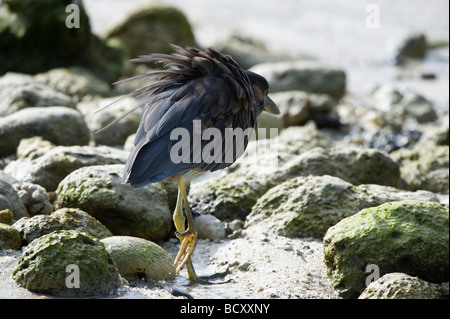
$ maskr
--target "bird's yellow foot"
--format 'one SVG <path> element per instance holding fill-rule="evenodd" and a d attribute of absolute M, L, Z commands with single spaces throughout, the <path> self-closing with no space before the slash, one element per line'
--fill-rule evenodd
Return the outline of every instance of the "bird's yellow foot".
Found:
<path fill-rule="evenodd" d="M 196 232 L 192 233 L 186 232 L 182 234 L 178 233 L 176 234 L 177 238 L 181 241 L 181 245 L 178 253 L 175 259 L 174 264 L 175 266 L 180 262 L 177 268 L 176 271 L 177 275 L 182 270 L 192 254 L 195 248 L 196 244 L 197 233 Z M 180 260 L 183 256 L 184 254 L 184 258 L 181 261 L 181 263 Z"/>

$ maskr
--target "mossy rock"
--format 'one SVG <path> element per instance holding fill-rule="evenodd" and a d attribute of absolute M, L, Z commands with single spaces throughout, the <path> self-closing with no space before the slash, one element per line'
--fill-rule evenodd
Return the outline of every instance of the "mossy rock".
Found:
<path fill-rule="evenodd" d="M 247 227 L 257 224 L 264 229 L 272 231 L 279 235 L 293 238 L 300 237 L 313 237 L 321 239 L 329 228 L 345 218 L 355 214 L 364 208 L 376 206 L 386 202 L 410 199 L 433 201 L 437 203 L 438 199 L 434 193 L 423 191 L 411 192 L 399 190 L 393 187 L 371 184 L 359 185 L 355 186 L 337 177 L 326 175 L 322 176 L 312 176 L 292 178 L 281 184 L 272 188 L 260 198 L 256 202 L 246 220 Z"/>
<path fill-rule="evenodd" d="M 0 210 L 0 223 L 6 224 L 9 225 L 13 222 L 14 216 L 14 214 L 8 209 L 3 209 L 5 210 Z"/>
<path fill-rule="evenodd" d="M 11 220 L 9 216 L 5 221 L 9 220 L 12 222 L 19 219 L 23 217 L 29 217 L 29 215 L 26 208 L 22 202 L 15 188 L 10 184 L 6 180 L 0 179 L 0 211 L 9 210 L 13 215 Z M 10 214 L 5 212 L 8 216 Z"/>
<path fill-rule="evenodd" d="M 151 184 L 143 188 L 133 189 L 128 185 L 122 183 L 122 177 L 124 165 L 118 164 L 116 165 L 98 165 L 80 168 L 74 171 L 63 179 L 56 190 L 57 196 L 57 206 L 62 207 L 69 207 L 80 208 L 97 219 L 103 224 L 115 235 L 135 236 L 151 240 L 162 240 L 169 234 L 172 223 L 172 215 L 168 205 L 167 194 L 161 186 L 156 184 Z"/>
<path fill-rule="evenodd" d="M 100 240 L 105 244 L 106 248 L 117 266 L 121 275 L 128 279 L 145 279 L 149 281 L 154 280 L 170 280 L 175 278 L 176 273 L 175 271 L 174 260 L 166 251 L 156 244 L 150 241 L 140 238 L 128 236 L 114 236 Z"/>
<path fill-rule="evenodd" d="M 37 215 L 30 218 L 23 218 L 12 225 L 19 231 L 22 239 L 22 244 L 26 245 L 36 239 L 44 235 L 55 231 L 64 230 L 76 230 L 84 232 L 94 237 L 99 239 L 112 236 L 112 234 L 106 227 L 93 217 L 81 210 L 76 208 L 61 208 L 49 215 Z"/>
<path fill-rule="evenodd" d="M 90 132 L 82 116 L 78 111 L 71 108 L 55 106 L 37 107 L 26 108 L 4 117 L 0 117 L 0 156 L 6 156 L 15 153 L 19 144 L 22 139 L 36 136 L 40 136 L 56 145 L 85 145 L 89 143 L 90 139 Z"/>
<path fill-rule="evenodd" d="M 81 146 L 76 145 L 72 146 L 59 146 L 46 150 L 43 154 L 39 154 L 40 150 L 28 158 L 20 158 L 10 163 L 5 170 L 12 176 L 22 181 L 25 181 L 40 185 L 48 191 L 55 191 L 61 181 L 72 172 L 79 168 L 94 165 L 121 164 L 125 163 L 129 153 L 115 148 L 102 145 L 96 147 L 87 145 Z"/>
<path fill-rule="evenodd" d="M 0 12 L 0 61 L 0 74 L 10 71 L 32 74 L 63 66 L 85 66 L 101 77 L 109 81 L 117 79 L 120 75 L 123 63 L 121 50 L 107 46 L 97 37 L 91 33 L 90 21 L 86 11 L 81 1 L 76 2 L 76 10 L 67 10 L 67 6 L 74 2 L 70 0 L 10 0 L 4 2 L 4 6 Z M 78 27 L 67 27 L 66 22 L 74 22 L 71 18 L 75 14 L 80 18 Z"/>
<path fill-rule="evenodd" d="M 399 163 L 402 177 L 408 184 L 411 189 L 415 190 L 420 189 L 427 190 L 438 193 L 449 194 L 449 145 L 431 145 L 417 144 L 413 149 L 401 149 L 391 153 L 391 157 Z"/>
<path fill-rule="evenodd" d="M 376 207 L 364 209 L 358 213 L 343 220 L 328 230 L 324 238 L 324 260 L 327 267 L 327 273 L 334 287 L 342 296 L 351 297 L 357 297 L 365 288 L 365 280 L 370 274 L 366 272 L 366 266 L 372 264 L 378 267 L 381 276 L 387 273 L 400 272 L 434 283 L 441 283 L 449 280 L 449 208 L 448 204 L 412 200 L 386 203 Z"/>
<path fill-rule="evenodd" d="M 184 14 L 177 8 L 166 6 L 152 6 L 142 8 L 128 16 L 125 20 L 114 27 L 106 34 L 107 43 L 124 49 L 126 53 L 127 58 L 135 58 L 141 55 L 157 52 L 160 53 L 168 53 L 172 51 L 170 44 L 172 43 L 181 46 L 196 46 L 193 32 L 189 23 Z"/>
<path fill-rule="evenodd" d="M 191 188 L 189 194 L 189 199 L 193 209 L 203 214 L 212 214 L 221 220 L 230 220 L 239 219 L 244 220 L 246 216 L 250 213 L 252 206 L 257 202 L 258 198 L 264 194 L 267 190 L 276 184 L 267 176 L 254 176 L 237 172 L 238 173 L 232 173 L 222 177 L 211 179 L 191 184 Z"/>
<path fill-rule="evenodd" d="M 81 232 L 69 230 L 53 232 L 43 236 L 31 242 L 23 251 L 13 271 L 12 276 L 16 283 L 30 291 L 46 293 L 61 296 L 91 296 L 109 294 L 121 285 L 121 279 L 116 266 L 103 244 L 93 237 Z"/>
<path fill-rule="evenodd" d="M 20 249 L 21 243 L 20 235 L 18 231 L 13 227 L 6 224 L 0 223 L 0 250 L 5 249 Z"/>

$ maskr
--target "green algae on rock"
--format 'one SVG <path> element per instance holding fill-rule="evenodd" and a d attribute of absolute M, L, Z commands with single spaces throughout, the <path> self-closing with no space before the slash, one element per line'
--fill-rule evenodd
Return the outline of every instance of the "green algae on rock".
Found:
<path fill-rule="evenodd" d="M 445 204 L 423 201 L 415 201 L 411 200 L 385 203 L 379 206 L 365 209 L 343 220 L 328 230 L 324 238 L 324 260 L 327 267 L 327 273 L 334 287 L 344 297 L 357 297 L 365 288 L 365 282 L 368 275 L 365 268 L 370 264 L 378 266 L 380 276 L 392 272 L 402 272 L 435 283 L 441 283 L 449 280 L 449 206 Z"/>
<path fill-rule="evenodd" d="M 411 189 L 415 190 L 420 189 L 427 190 L 438 193 L 449 194 L 449 145 L 426 145 L 422 143 L 410 149 L 403 148 L 391 153 L 391 157 L 399 163 L 402 177 L 408 184 Z"/>
<path fill-rule="evenodd" d="M 112 236 L 112 234 L 106 227 L 93 217 L 81 210 L 76 208 L 62 208 L 49 215 L 37 215 L 30 218 L 23 218 L 12 225 L 19 231 L 22 238 L 22 243 L 26 245 L 35 239 L 52 232 L 60 230 L 76 230 L 84 232 L 94 237 L 99 239 Z"/>
<path fill-rule="evenodd" d="M 89 235 L 78 231 L 68 230 L 70 231 L 56 231 L 38 238 L 25 247 L 13 271 L 12 276 L 16 283 L 31 291 L 47 293 L 60 296 L 91 296 L 109 294 L 121 285 L 121 279 L 116 266 L 107 251 L 103 243 Z"/>
<path fill-rule="evenodd" d="M 122 235 L 139 237 L 151 240 L 162 240 L 169 234 L 172 223 L 171 213 L 168 204 L 166 191 L 156 184 L 151 184 L 143 188 L 133 189 L 121 181 L 124 165 L 118 164 L 114 165 L 100 165 L 85 167 L 75 170 L 61 181 L 57 189 L 57 204 L 61 207 L 72 207 L 81 209 L 97 219 L 103 224 L 115 235 Z"/>
<path fill-rule="evenodd" d="M 113 236 L 101 240 L 105 245 L 111 257 L 115 262 L 121 275 L 128 279 L 140 279 L 143 277 L 147 280 L 169 280 L 174 279 L 176 274 L 174 264 L 174 259 L 162 248 L 153 242 L 140 238 L 128 236 Z"/>
<path fill-rule="evenodd" d="M 423 200 L 437 202 L 438 198 L 433 193 L 425 191 L 410 192 L 387 186 L 371 184 L 353 185 L 337 177 L 326 175 L 322 176 L 312 176 L 292 178 L 272 188 L 257 200 L 246 220 L 247 227 L 257 224 L 264 229 L 273 231 L 279 235 L 293 238 L 298 237 L 309 237 L 322 238 L 328 229 L 343 219 L 352 215 L 365 208 L 377 206 L 386 202 L 408 199 Z"/>
<path fill-rule="evenodd" d="M 19 233 L 15 228 L 6 224 L 0 222 L 0 250 L 5 249 L 20 249 L 21 244 L 21 241 Z"/>

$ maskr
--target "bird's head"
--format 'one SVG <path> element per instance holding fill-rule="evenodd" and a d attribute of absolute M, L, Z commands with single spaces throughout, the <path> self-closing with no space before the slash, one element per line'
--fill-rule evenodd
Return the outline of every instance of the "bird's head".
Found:
<path fill-rule="evenodd" d="M 278 115 L 280 111 L 276 105 L 268 96 L 269 84 L 265 78 L 255 73 L 250 71 L 246 71 L 248 77 L 250 81 L 259 110 L 258 114 L 263 111 Z"/>

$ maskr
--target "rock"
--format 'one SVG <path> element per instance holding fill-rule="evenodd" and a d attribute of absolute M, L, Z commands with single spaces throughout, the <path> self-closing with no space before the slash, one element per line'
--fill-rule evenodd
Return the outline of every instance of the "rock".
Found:
<path fill-rule="evenodd" d="M 294 177 L 301 176 L 314 175 L 318 176 L 327 175 L 338 177 L 354 185 L 365 184 L 376 184 L 404 188 L 404 184 L 400 176 L 400 170 L 398 164 L 388 156 L 377 150 L 354 147 L 348 147 L 336 146 L 328 149 L 320 148 L 315 148 L 295 157 L 288 161 L 275 172 L 272 176 L 275 180 L 284 181 Z"/>
<path fill-rule="evenodd" d="M 359 299 L 439 299 L 444 298 L 439 284 L 430 283 L 419 278 L 402 273 L 388 273 L 370 284 L 362 293 L 359 297 Z"/>
<path fill-rule="evenodd" d="M 140 122 L 142 112 L 142 108 L 140 108 L 136 111 L 129 114 L 117 123 L 111 128 L 98 133 L 94 133 L 103 128 L 121 116 L 125 114 L 131 109 L 140 103 L 134 98 L 122 96 L 95 100 L 87 102 L 82 102 L 78 104 L 78 108 L 83 115 L 89 128 L 93 134 L 93 139 L 97 144 L 110 145 L 123 145 L 128 137 L 136 132 Z M 102 110 L 105 106 L 106 108 Z"/>
<path fill-rule="evenodd" d="M 285 126 L 282 114 L 277 115 L 266 112 L 264 112 L 259 115 L 257 119 L 258 135 L 258 139 L 270 138 L 270 130 L 274 131 L 275 130 L 277 135 L 284 127 L 285 129 Z M 262 136 L 261 137 L 261 132 L 266 135 Z"/>
<path fill-rule="evenodd" d="M 344 297 L 357 297 L 366 288 L 365 283 L 368 274 L 364 272 L 367 266 L 373 264 L 378 267 L 380 276 L 393 272 L 402 272 L 433 283 L 440 283 L 449 280 L 449 205 L 423 201 L 399 201 L 383 204 L 376 207 L 365 209 L 352 216 L 346 218 L 328 230 L 323 240 L 324 260 L 327 267 L 327 273 L 332 282 L 334 288 Z"/>
<path fill-rule="evenodd" d="M 84 233 L 70 230 L 53 232 L 38 238 L 25 247 L 13 271 L 13 279 L 19 285 L 31 291 L 47 293 L 60 296 L 89 296 L 109 294 L 114 292 L 122 283 L 116 266 L 102 242 Z"/>
<path fill-rule="evenodd" d="M 19 233 L 15 228 L 8 225 L 0 222 L 0 250 L 7 249 L 14 249 L 16 250 L 20 249 L 21 243 L 21 241 Z"/>
<path fill-rule="evenodd" d="M 421 189 L 438 193 L 449 194 L 449 185 L 448 181 L 449 177 L 449 146 L 424 145 L 422 142 L 411 149 L 400 149 L 390 154 L 391 157 L 399 163 L 402 177 L 407 183 L 411 189 L 416 190 Z"/>
<path fill-rule="evenodd" d="M 449 295 L 449 282 L 445 282 L 441 284 L 441 288 L 443 295 L 447 297 L 448 299 Z"/>
<path fill-rule="evenodd" d="M 401 103 L 407 116 L 412 117 L 420 123 L 428 122 L 432 122 L 436 120 L 437 116 L 433 103 L 421 95 L 411 92 L 409 92 L 404 95 Z"/>
<path fill-rule="evenodd" d="M 437 123 L 434 123 L 425 127 L 423 134 L 418 142 L 419 144 L 424 145 L 449 145 L 449 135 L 450 137 L 449 130 L 449 115 L 446 115 L 438 120 Z"/>
<path fill-rule="evenodd" d="M 405 39 L 403 41 L 399 46 L 397 56 L 398 59 L 405 58 L 405 57 L 410 58 L 424 58 L 427 50 L 427 42 L 425 34 L 411 34 Z"/>
<path fill-rule="evenodd" d="M 234 173 L 221 177 L 207 180 L 191 184 L 189 195 L 189 202 L 193 210 L 195 210 L 203 214 L 212 214 L 221 220 L 245 219 L 251 208 L 256 202 L 258 198 L 264 194 L 270 187 L 275 185 L 267 176 L 255 176 L 250 174 Z"/>
<path fill-rule="evenodd" d="M 90 132 L 82 116 L 78 111 L 65 107 L 56 107 L 39 107 L 27 108 L 10 115 L 0 118 L 0 156 L 5 156 L 14 153 L 21 139 L 36 136 L 41 136 L 45 139 L 57 145 L 85 145 L 89 143 L 90 137 Z"/>
<path fill-rule="evenodd" d="M 27 209 L 26 209 L 21 200 L 14 187 L 4 180 L 0 179 L 0 210 L 8 209 L 12 212 L 14 216 L 13 220 L 17 220 L 23 217 L 28 217 Z"/>
<path fill-rule="evenodd" d="M 23 218 L 13 224 L 13 227 L 19 231 L 23 246 L 28 244 L 37 238 L 55 231 L 66 230 L 75 230 L 86 233 L 95 238 L 101 239 L 112 236 L 112 233 L 102 224 L 97 220 L 82 210 L 75 208 L 61 208 L 49 215 L 37 215 L 30 218 Z"/>
<path fill-rule="evenodd" d="M 121 275 L 129 280 L 133 280 L 145 278 L 147 281 L 158 280 L 171 280 L 175 278 L 176 273 L 174 264 L 174 260 L 163 248 L 152 242 L 141 238 L 126 236 L 113 236 L 101 240 L 105 245 L 107 250 L 116 264 Z"/>
<path fill-rule="evenodd" d="M 82 67 L 71 67 L 67 68 L 58 68 L 50 70 L 46 72 L 37 74 L 34 78 L 38 81 L 45 83 L 57 91 L 73 97 L 78 101 L 87 96 L 109 96 L 111 93 L 110 85 L 105 81 L 97 77 L 97 76 L 87 69 Z"/>
<path fill-rule="evenodd" d="M 286 62 L 263 63 L 254 66 L 250 70 L 266 78 L 270 85 L 271 92 L 298 90 L 321 94 L 328 94 L 334 98 L 339 99 L 344 95 L 346 87 L 346 75 L 343 70 L 331 68 L 317 62 L 307 61 L 290 61 Z"/>
<path fill-rule="evenodd" d="M 134 148 L 134 142 L 136 135 L 136 133 L 132 133 L 134 134 L 129 135 L 125 141 L 124 145 L 123 146 L 123 150 L 129 152 Z"/>
<path fill-rule="evenodd" d="M 0 64 L 0 75 L 8 71 L 22 72 L 29 74 L 35 74 L 59 67 L 74 66 L 84 66 L 96 74 L 109 81 L 116 79 L 121 74 L 122 64 L 122 58 L 120 49 L 107 47 L 100 39 L 91 33 L 89 17 L 81 2 L 76 4 L 76 10 L 72 7 L 68 7 L 72 1 L 44 0 L 39 2 L 28 0 L 12 0 L 3 3 L 0 18 L 0 59 L 4 63 Z"/>
<path fill-rule="evenodd" d="M 257 40 L 240 36 L 241 35 L 232 35 L 231 37 L 215 44 L 213 47 L 224 54 L 230 55 L 242 68 L 247 69 L 257 64 L 268 62 L 272 62 L 292 60 L 294 58 L 283 52 L 281 52 L 270 50 L 261 42 Z"/>
<path fill-rule="evenodd" d="M 29 182 L 40 185 L 48 191 L 54 191 L 60 182 L 68 175 L 75 170 L 82 167 L 96 165 L 116 164 L 125 163 L 129 153 L 111 147 L 105 146 L 94 147 L 90 146 L 59 146 L 51 149 L 36 158 L 29 158 L 19 159 L 10 163 L 5 169 L 5 171 L 20 181 L 25 182 Z"/>
<path fill-rule="evenodd" d="M 63 93 L 57 91 L 44 83 L 35 80 L 32 76 L 24 74 L 10 72 L 0 78 L 0 116 L 5 116 L 16 112 L 22 109 L 30 107 L 63 106 L 71 108 L 75 108 L 75 104 L 71 97 Z"/>
<path fill-rule="evenodd" d="M 18 183 L 12 185 L 17 191 L 20 198 L 26 208 L 29 215 L 32 216 L 39 214 L 44 215 L 48 215 L 53 211 L 53 207 L 49 201 L 49 197 L 47 191 L 43 187 L 39 185 L 26 182 Z"/>
<path fill-rule="evenodd" d="M 26 138 L 22 138 L 17 148 L 16 154 L 18 158 L 25 158 L 29 157 L 31 159 L 41 156 L 45 154 L 52 148 L 57 147 L 54 144 L 44 139 L 40 136 L 33 136 L 35 137 Z"/>
<path fill-rule="evenodd" d="M 347 148 L 337 147 L 328 149 L 316 148 L 297 155 L 304 150 L 315 145 L 330 145 L 330 141 L 321 133 L 305 129 L 289 128 L 282 132 L 278 138 L 278 142 L 270 140 L 261 140 L 249 144 L 248 151 L 256 154 L 256 162 L 242 158 L 230 169 L 230 174 L 192 184 L 189 196 L 192 208 L 204 214 L 212 214 L 222 220 L 244 219 L 250 212 L 252 207 L 263 194 L 272 187 L 292 178 L 311 175 L 333 175 L 355 185 L 362 184 L 378 184 L 397 187 L 404 187 L 401 179 L 398 164 L 387 156 L 376 150 L 369 150 L 357 148 Z M 258 147 L 266 148 L 266 143 L 276 143 L 269 155 L 260 153 Z M 306 144 L 309 137 L 311 138 L 311 145 Z"/>
<path fill-rule="evenodd" d="M 271 93 L 270 96 L 279 108 L 281 112 L 284 123 L 284 127 L 303 125 L 308 121 L 315 118 L 320 114 L 328 114 L 333 111 L 336 105 L 336 102 L 333 98 L 326 94 L 314 94 L 301 91 L 288 91 L 282 92 Z"/>
<path fill-rule="evenodd" d="M 219 219 L 212 215 L 202 215 L 195 217 L 194 222 L 198 237 L 198 238 L 203 239 L 216 240 L 220 240 L 225 238 L 225 229 L 222 223 Z"/>
<path fill-rule="evenodd" d="M 250 141 L 246 151 L 242 157 L 227 170 L 230 172 L 240 172 L 249 175 L 270 175 L 278 170 L 289 161 L 301 154 L 317 147 L 329 148 L 332 144 L 331 140 L 327 138 L 325 134 L 320 131 L 313 125 L 308 125 L 302 126 L 294 126 L 283 129 L 278 136 L 268 139 L 263 139 L 255 141 Z"/>
<path fill-rule="evenodd" d="M 0 170 L 0 180 L 2 180 L 12 185 L 13 184 L 18 182 L 18 180 L 14 178 L 14 177 L 9 174 L 8 174 L 2 170 Z"/>
<path fill-rule="evenodd" d="M 129 185 L 122 184 L 122 176 L 124 165 L 98 165 L 77 169 L 63 179 L 56 190 L 57 195 L 57 204 L 61 207 L 71 207 L 80 208 L 99 220 L 115 235 L 123 235 L 139 237 L 154 241 L 163 239 L 170 233 L 172 218 L 168 205 L 166 192 L 157 184 L 151 184 L 143 188 L 131 189 Z"/>
<path fill-rule="evenodd" d="M 152 53 L 166 53 L 173 52 L 169 43 L 175 43 L 180 46 L 196 46 L 194 36 L 189 23 L 184 14 L 179 10 L 173 7 L 165 6 L 155 6 L 151 5 L 148 7 L 137 8 L 136 12 L 125 17 L 123 21 L 119 23 L 106 33 L 105 37 L 109 44 L 125 49 L 125 58 L 135 58 L 141 55 Z"/>
<path fill-rule="evenodd" d="M 241 220 L 237 219 L 230 222 L 226 222 L 224 226 L 226 235 L 231 239 L 235 239 L 242 235 L 242 231 L 244 227 L 244 222 Z"/>
<path fill-rule="evenodd" d="M 0 210 L 0 223 L 8 225 L 11 225 L 13 221 L 14 217 L 13 213 L 8 209 L 3 209 L 5 210 Z"/>
<path fill-rule="evenodd" d="M 420 123 L 432 122 L 437 119 L 437 114 L 434 108 L 434 103 L 418 93 L 412 91 L 402 92 L 397 88 L 391 85 L 383 85 L 375 90 L 373 95 L 374 101 L 374 107 L 381 112 L 382 121 L 385 122 L 384 125 L 389 124 L 393 126 L 401 126 L 408 117 Z"/>
<path fill-rule="evenodd" d="M 246 228 L 256 225 L 261 229 L 274 232 L 278 235 L 289 237 L 309 237 L 322 238 L 330 227 L 336 224 L 341 220 L 355 214 L 364 208 L 377 206 L 386 202 L 408 199 L 424 200 L 437 202 L 439 201 L 435 194 L 423 191 L 413 192 L 401 191 L 392 187 L 370 184 L 355 186 L 336 177 L 326 176 L 309 176 L 290 179 L 279 185 L 272 188 L 257 200 L 246 220 Z"/>

